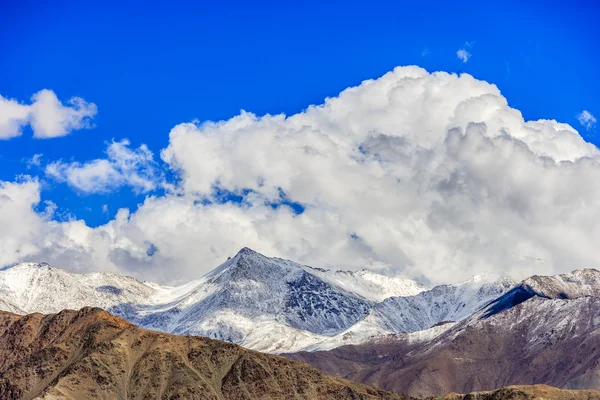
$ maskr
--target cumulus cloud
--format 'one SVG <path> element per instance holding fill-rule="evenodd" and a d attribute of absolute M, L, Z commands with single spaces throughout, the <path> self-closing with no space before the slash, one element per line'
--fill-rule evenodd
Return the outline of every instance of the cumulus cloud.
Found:
<path fill-rule="evenodd" d="M 48 164 L 45 169 L 46 175 L 55 179 L 60 182 L 65 182 L 79 191 L 85 193 L 106 193 L 124 186 L 129 186 L 139 193 L 145 193 L 155 189 L 161 184 L 162 175 L 153 158 L 153 154 L 145 144 L 136 149 L 129 149 L 130 142 L 125 139 L 117 142 L 113 141 L 107 148 L 107 158 L 94 160 L 83 163 L 77 162 L 68 162 L 59 161 Z"/>
<path fill-rule="evenodd" d="M 585 109 L 584 111 L 577 115 L 577 118 L 581 125 L 587 130 L 593 129 L 595 126 L 597 121 L 596 120 L 595 116 Z"/>
<path fill-rule="evenodd" d="M 33 207 L 40 203 L 40 185 L 38 181 L 28 178 L 24 178 L 16 182 L 6 182 L 0 181 L 0 226 L 5 228 L 0 230 L 0 265 L 7 265 L 24 256 L 37 253 L 40 248 L 39 243 L 40 237 L 39 232 L 44 230 L 46 225 L 49 221 L 48 217 L 51 216 L 51 211 L 47 213 L 34 211 Z"/>
<path fill-rule="evenodd" d="M 600 230 L 595 223 L 600 217 L 600 152 L 570 126 L 551 120 L 525 121 L 519 111 L 510 107 L 496 86 L 464 74 L 430 73 L 418 67 L 401 67 L 375 80 L 368 80 L 296 115 L 256 115 L 246 112 L 225 121 L 181 124 L 171 129 L 168 146 L 160 152 L 162 160 L 178 175 L 176 185 L 163 196 L 148 196 L 136 211 L 122 210 L 106 225 L 91 229 L 82 221 L 51 222 L 32 213 L 39 198 L 39 187 L 30 182 L 17 185 L 23 192 L 34 192 L 17 206 L 32 219 L 31 226 L 11 246 L 22 250 L 5 249 L 4 262 L 39 258 L 74 270 L 116 270 L 140 277 L 171 282 L 199 277 L 245 245 L 262 252 L 316 266 L 349 269 L 369 268 L 389 271 L 435 283 L 459 281 L 477 273 L 491 272 L 520 277 L 536 273 L 557 273 L 580 267 L 600 265 Z"/>
<path fill-rule="evenodd" d="M 43 89 L 32 96 L 30 104 L 23 104 L 14 99 L 9 99 L 0 95 L 0 139 L 8 139 L 22 135 L 23 126 L 30 125 L 36 138 L 51 138 L 65 136 L 75 130 L 89 128 L 91 119 L 97 114 L 97 106 L 78 97 L 74 97 L 67 101 L 66 106 L 61 102 L 53 91 L 47 89 Z"/>

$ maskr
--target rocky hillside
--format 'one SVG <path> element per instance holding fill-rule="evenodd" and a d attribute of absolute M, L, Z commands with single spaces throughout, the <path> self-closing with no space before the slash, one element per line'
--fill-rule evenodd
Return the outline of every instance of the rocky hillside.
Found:
<path fill-rule="evenodd" d="M 443 325 L 424 340 L 414 337 L 416 333 L 390 335 L 373 339 L 359 345 L 339 347 L 329 351 L 305 352 L 288 355 L 318 367 L 327 372 L 389 390 L 421 397 L 453 392 L 460 393 L 496 389 L 511 385 L 545 384 L 570 389 L 600 389 L 600 288 L 597 284 L 600 272 L 595 270 L 582 270 L 556 277 L 536 277 L 530 278 L 461 322 Z"/>
<path fill-rule="evenodd" d="M 0 311 L 0 398 L 4 400 L 59 399 L 231 399 L 239 400 L 246 399 L 408 399 L 406 397 L 327 375 L 303 363 L 276 356 L 250 351 L 235 345 L 200 337 L 170 335 L 137 328 L 124 320 L 98 308 L 84 308 L 79 311 L 64 311 L 52 315 L 32 314 L 24 316 Z"/>
<path fill-rule="evenodd" d="M 537 400 L 600 400 L 600 392 L 592 390 L 563 390 L 553 387 L 545 385 L 533 385 L 531 386 L 512 386 L 493 391 L 464 394 L 450 394 L 440 397 L 432 398 L 432 400 Z"/>

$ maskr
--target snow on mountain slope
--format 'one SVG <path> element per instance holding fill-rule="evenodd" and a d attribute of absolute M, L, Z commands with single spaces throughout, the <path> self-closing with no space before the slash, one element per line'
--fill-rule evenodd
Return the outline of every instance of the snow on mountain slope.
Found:
<path fill-rule="evenodd" d="M 17 314 L 26 314 L 26 312 L 21 309 L 17 306 L 6 301 L 2 299 L 0 299 L 0 310 L 5 311 L 11 312 Z"/>
<path fill-rule="evenodd" d="M 143 327 L 181 334 L 198 334 L 230 341 L 265 351 L 288 350 L 313 344 L 347 329 L 368 315 L 372 303 L 361 295 L 347 291 L 312 274 L 312 268 L 281 259 L 271 259 L 248 249 L 242 249 L 237 255 L 197 281 L 178 287 L 167 287 L 109 273 L 77 274 L 54 268 L 46 264 L 24 263 L 0 272 L 0 309 L 21 313 L 35 312 L 52 313 L 67 308 L 75 309 L 85 306 L 102 307 Z M 326 277 L 328 271 L 321 270 L 318 275 Z M 354 278 L 354 282 L 361 282 L 361 278 Z"/>
<path fill-rule="evenodd" d="M 402 340 L 412 344 L 427 342 L 442 334 L 457 324 L 452 322 L 439 324 L 427 329 L 413 332 L 392 332 L 381 327 L 371 315 L 366 318 L 346 331 L 331 337 L 317 337 L 313 338 L 313 344 L 293 347 L 289 352 L 308 351 L 327 351 L 341 346 L 350 345 L 363 345 L 384 343 L 390 341 L 395 341 Z"/>
<path fill-rule="evenodd" d="M 0 272 L 0 299 L 5 303 L 11 304 L 19 310 L 28 313 L 33 312 L 54 313 L 66 308 L 77 309 L 86 306 L 95 306 L 107 309 L 115 305 L 123 303 L 145 303 L 152 300 L 152 296 L 164 289 L 157 286 L 153 287 L 138 281 L 130 277 L 108 273 L 76 274 L 52 267 L 45 263 L 24 263 Z"/>
<path fill-rule="evenodd" d="M 368 270 L 354 271 L 345 271 L 341 270 L 333 271 L 307 267 L 309 272 L 317 276 L 326 282 L 340 287 L 350 292 L 355 293 L 369 300 L 378 302 L 390 297 L 397 296 L 412 296 L 422 292 L 429 288 L 413 280 L 402 278 L 385 276 Z"/>
<path fill-rule="evenodd" d="M 203 335 L 240 344 L 253 349 L 270 352 L 287 352 L 305 349 L 331 348 L 343 344 L 359 343 L 367 338 L 401 332 L 410 332 L 428 328 L 445 320 L 459 320 L 505 292 L 513 282 L 475 279 L 460 285 L 439 286 L 430 290 L 413 281 L 387 277 L 368 271 L 350 272 L 321 270 L 276 258 L 270 258 L 245 248 L 236 255 L 200 279 L 178 287 L 168 287 L 110 273 L 74 274 L 42 264 L 26 263 L 0 271 L 0 309 L 21 313 L 35 312 L 52 313 L 67 308 L 75 309 L 85 306 L 102 307 L 142 327 L 171 333 Z"/>
<path fill-rule="evenodd" d="M 512 296 L 523 287 L 519 285 L 499 299 L 458 323 L 435 327 L 430 330 L 411 333 L 407 336 L 399 334 L 364 341 L 356 346 L 344 346 L 328 351 L 292 354 L 287 356 L 307 362 L 324 371 L 389 390 L 420 397 L 432 396 L 450 392 L 467 393 L 517 384 L 542 384 L 579 389 L 600 389 L 600 304 L 600 296 L 582 296 L 575 298 L 550 298 L 537 295 L 490 315 L 488 309 Z"/>
<path fill-rule="evenodd" d="M 372 312 L 373 317 L 380 326 L 393 332 L 411 332 L 423 330 L 445 321 L 459 321 L 467 317 L 493 300 L 501 296 L 515 286 L 517 282 L 507 279 L 500 279 L 490 276 L 476 276 L 458 285 L 443 285 L 437 286 L 430 290 L 422 292 L 414 296 L 389 298 L 375 305 Z"/>
<path fill-rule="evenodd" d="M 583 297 L 600 297 L 600 271 L 592 269 L 584 269 L 582 270 L 576 270 L 570 273 L 553 276 L 534 276 L 526 279 L 507 293 L 492 302 L 479 313 L 481 318 L 489 318 L 494 315 L 514 307 L 532 298 L 559 299 L 577 299 Z"/>
<path fill-rule="evenodd" d="M 109 310 L 124 316 L 140 326 L 181 334 L 198 334 L 242 344 L 252 343 L 254 348 L 264 349 L 264 345 L 256 342 L 257 331 L 265 335 L 265 341 L 273 341 L 266 326 L 279 331 L 293 329 L 308 332 L 307 335 L 334 335 L 350 327 L 367 316 L 372 304 L 359 295 L 348 292 L 341 288 L 327 283 L 318 277 L 307 272 L 305 268 L 290 261 L 268 258 L 249 249 L 242 249 L 237 255 L 203 277 L 197 288 L 169 306 L 131 305 L 116 307 Z"/>
<path fill-rule="evenodd" d="M 368 340 L 383 340 L 398 334 L 411 333 L 405 338 L 414 337 L 420 337 L 424 340 L 429 337 L 429 333 L 433 332 L 437 335 L 455 325 L 444 322 L 462 320 L 515 286 L 515 282 L 507 279 L 501 279 L 490 276 L 476 276 L 458 285 L 441 285 L 429 290 L 424 290 L 413 296 L 391 297 L 375 304 L 368 316 L 345 331 L 331 337 L 322 338 L 314 344 L 303 349 L 304 351 L 325 350 L 344 345 L 362 343 Z"/>
<path fill-rule="evenodd" d="M 523 284 L 529 287 L 540 296 L 552 298 L 567 298 L 571 299 L 586 296 L 600 296 L 600 271 L 593 269 L 582 269 L 576 270 L 570 273 L 552 276 L 533 276 L 523 281 Z"/>

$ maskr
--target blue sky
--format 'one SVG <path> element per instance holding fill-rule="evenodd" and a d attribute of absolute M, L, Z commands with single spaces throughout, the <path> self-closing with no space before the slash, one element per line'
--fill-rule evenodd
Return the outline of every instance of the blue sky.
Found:
<path fill-rule="evenodd" d="M 73 159 L 80 161 L 101 157 L 109 140 L 128 138 L 135 147 L 145 142 L 155 154 L 167 145 L 169 129 L 184 121 L 227 119 L 243 109 L 261 115 L 267 113 L 295 113 L 367 78 L 376 78 L 398 65 L 419 65 L 431 71 L 465 72 L 497 85 L 512 106 L 520 110 L 526 119 L 556 119 L 578 127 L 576 115 L 586 109 L 600 114 L 598 68 L 599 6 L 594 2 L 500 1 L 434 2 L 425 7 L 416 2 L 305 2 L 301 5 L 284 2 L 168 2 L 151 8 L 140 2 L 68 2 L 3 1 L 0 16 L 1 53 L 4 61 L 0 65 L 0 95 L 24 101 L 43 87 L 53 90 L 62 101 L 76 95 L 96 104 L 99 110 L 94 129 L 75 132 L 67 137 L 53 140 L 36 140 L 27 132 L 19 138 L 0 142 L 0 179 L 11 180 L 18 174 L 31 173 L 21 160 L 41 153 L 46 160 Z M 101 211 L 101 204 L 109 204 L 110 210 L 134 206 L 141 199 L 125 189 L 117 194 L 80 196 L 61 184 L 48 186 L 42 196 L 56 202 L 60 208 L 95 225 L 108 219 Z M 472 43 L 467 64 L 456 58 L 456 51 L 467 43 Z M 599 143 L 593 135 L 588 140 Z"/>
<path fill-rule="evenodd" d="M 147 151 L 154 153 L 154 161 L 144 164 L 147 172 L 176 185 L 194 188 L 205 178 L 201 169 L 217 168 L 221 160 L 196 147 L 197 160 L 213 160 L 198 170 L 196 165 L 185 165 L 186 177 L 169 168 L 175 164 L 161 161 L 160 152 L 168 147 L 171 155 L 184 156 L 187 144 L 177 148 L 169 138 L 170 130 L 184 122 L 228 120 L 245 110 L 257 115 L 285 113 L 292 116 L 367 79 L 377 79 L 398 66 L 417 65 L 431 72 L 468 73 L 478 80 L 496 84 L 511 107 L 521 112 L 524 120 L 553 119 L 573 126 L 586 141 L 600 145 L 595 125 L 584 127 L 577 118 L 586 109 L 591 115 L 600 116 L 599 45 L 599 5 L 592 1 L 498 1 L 430 2 L 426 5 L 413 2 L 171 2 L 162 3 L 95 1 L 86 2 L 64 1 L 53 3 L 9 0 L 0 4 L 0 96 L 30 105 L 31 96 L 43 89 L 52 90 L 64 104 L 74 96 L 98 106 L 90 129 L 73 129 L 66 136 L 48 139 L 34 138 L 32 128 L 25 123 L 22 136 L 0 141 L 0 182 L 22 181 L 24 173 L 40 179 L 42 203 L 34 207 L 41 212 L 47 199 L 58 206 L 52 218 L 59 221 L 84 220 L 88 227 L 98 227 L 114 219 L 119 208 L 134 210 L 149 197 L 172 201 L 167 185 L 159 184 L 143 190 L 131 183 L 140 176 L 98 193 L 86 193 L 54 178 L 45 170 L 50 163 L 62 160 L 63 165 L 105 158 L 108 146 L 115 141 L 112 151 L 137 149 L 136 157 L 147 157 Z M 343 210 L 335 197 L 303 202 L 304 190 L 323 190 L 320 186 L 301 185 L 294 193 L 282 191 L 287 179 L 274 178 L 271 192 L 260 185 L 252 191 L 253 185 L 271 172 L 266 170 L 240 184 L 243 170 L 201 204 L 252 201 L 252 195 L 259 192 L 273 209 L 289 205 L 296 215 L 310 205 L 312 210 Z M 411 265 L 415 263 L 409 249 L 389 255 L 382 244 L 360 232 L 369 230 L 355 221 L 339 233 L 346 246 L 354 246 L 372 265 Z M 529 141 L 518 135 L 536 155 L 551 156 L 555 161 L 574 160 L 595 153 L 582 142 Z M 276 234 L 259 233 L 255 242 L 270 237 L 267 248 L 280 255 L 328 265 L 337 264 L 324 256 L 325 249 L 294 252 L 291 242 L 311 239 L 299 233 L 283 245 L 277 241 L 283 222 Z M 423 113 L 452 96 L 441 89 L 423 100 Z M 128 240 L 165 252 L 147 231 L 146 236 Z M 464 121 L 496 124 L 473 108 Z M 419 141 L 420 125 L 405 121 L 398 129 L 412 126 L 415 144 Z M 458 79 L 457 90 L 477 90 L 478 84 Z M 217 250 L 212 244 L 206 244 L 216 259 L 231 251 L 229 247 Z M 268 149 L 258 135 L 247 151 Z M 311 174 L 290 159 L 288 171 Z M 248 244 L 248 234 L 236 235 L 235 246 Z M 215 186 L 229 178 L 221 172 L 213 176 Z M 39 165 L 27 164 L 34 154 L 42 154 Z M 242 169 L 256 166 L 237 156 Z M 511 193 L 510 204 L 525 204 L 513 199 L 526 195 Z M 468 59 L 460 59 L 456 53 L 462 49 L 469 53 Z M 233 195 L 227 192 L 227 185 L 243 190 Z M 111 252 L 109 265 L 122 265 Z M 430 85 L 442 84 L 444 80 L 431 77 Z M 20 249 L 7 263 L 23 257 Z M 365 124 L 365 129 L 379 125 L 377 120 Z M 359 115 L 362 107 L 347 103 Z M 414 72 L 403 70 L 397 73 L 398 78 Z M 520 189 L 516 184 L 500 194 Z M 280 198 L 273 201 L 272 193 L 280 193 Z M 139 172 L 137 164 L 127 171 Z M 197 231 L 190 240 L 200 240 Z M 591 180 L 593 173 L 581 178 Z"/>

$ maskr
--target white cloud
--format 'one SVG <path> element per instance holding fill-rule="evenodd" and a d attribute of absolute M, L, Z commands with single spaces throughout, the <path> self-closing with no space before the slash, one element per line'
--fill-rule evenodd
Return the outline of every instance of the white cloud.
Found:
<path fill-rule="evenodd" d="M 59 161 L 48 164 L 45 169 L 46 175 L 55 179 L 60 182 L 65 182 L 83 193 L 106 193 L 124 186 L 131 186 L 137 193 L 144 193 L 154 190 L 161 184 L 162 176 L 153 158 L 153 154 L 145 144 L 136 149 L 129 149 L 130 142 L 126 139 L 118 142 L 113 141 L 107 148 L 107 158 L 94 160 L 83 163 L 75 162 L 68 163 Z"/>
<path fill-rule="evenodd" d="M 38 181 L 27 178 L 17 182 L 6 182 L 0 181 L 0 226 L 4 227 L 0 232 L 0 265 L 7 265 L 29 254 L 36 254 L 40 249 L 38 241 L 42 238 L 39 233 L 44 230 L 48 221 L 43 217 L 49 214 L 35 212 L 32 207 L 40 202 L 40 187 Z"/>
<path fill-rule="evenodd" d="M 171 282 L 199 277 L 246 245 L 264 253 L 322 267 L 345 268 L 384 268 L 435 283 L 457 281 L 476 273 L 496 272 L 518 277 L 538 273 L 557 273 L 580 267 L 600 266 L 600 230 L 594 222 L 600 219 L 600 152 L 568 125 L 549 120 L 524 121 L 520 111 L 510 108 L 496 86 L 464 74 L 430 73 L 416 67 L 404 67 L 345 91 L 324 103 L 292 116 L 270 115 L 259 117 L 245 112 L 227 121 L 181 124 L 171 129 L 169 145 L 160 153 L 163 160 L 180 175 L 175 188 L 163 196 L 149 196 L 135 212 L 120 210 L 108 224 L 92 229 L 82 221 L 50 222 L 29 210 L 39 201 L 39 185 L 32 189 L 31 182 L 18 185 L 29 200 L 12 203 L 14 220 L 24 232 L 3 253 L 2 260 L 37 259 L 76 270 L 116 270 L 141 277 Z M 242 203 L 218 201 L 221 192 L 233 192 L 243 198 Z M 299 202 L 306 208 L 299 216 L 285 202 Z M 22 224 L 18 214 L 26 215 Z"/>
<path fill-rule="evenodd" d="M 462 48 L 456 52 L 458 58 L 464 63 L 468 62 L 471 56 L 471 53 L 466 50 Z"/>
<path fill-rule="evenodd" d="M 31 158 L 23 160 L 27 166 L 28 169 L 35 167 L 40 167 L 41 165 L 41 160 L 43 156 L 43 154 L 34 154 Z"/>
<path fill-rule="evenodd" d="M 21 131 L 23 126 L 27 125 L 30 118 L 30 106 L 19 104 L 16 100 L 4 98 L 0 94 L 0 139 L 7 139 L 21 135 Z"/>
<path fill-rule="evenodd" d="M 472 55 L 468 50 L 469 49 L 474 45 L 474 42 L 471 42 L 467 41 L 462 48 L 459 49 L 456 54 L 457 56 L 463 63 L 467 63 L 469 59 L 470 59 Z"/>
<path fill-rule="evenodd" d="M 585 109 L 584 111 L 577 115 L 577 118 L 581 125 L 587 130 L 593 129 L 595 126 L 597 121 L 596 120 L 595 116 Z"/>
<path fill-rule="evenodd" d="M 22 135 L 23 126 L 30 125 L 36 138 L 53 138 L 68 135 L 71 131 L 90 127 L 90 120 L 97 114 L 97 108 L 95 104 L 87 102 L 81 98 L 75 96 L 69 100 L 66 106 L 62 104 L 53 91 L 44 89 L 31 96 L 31 104 L 23 104 L 14 99 L 3 98 L 0 94 L 0 139 L 8 139 Z"/>

